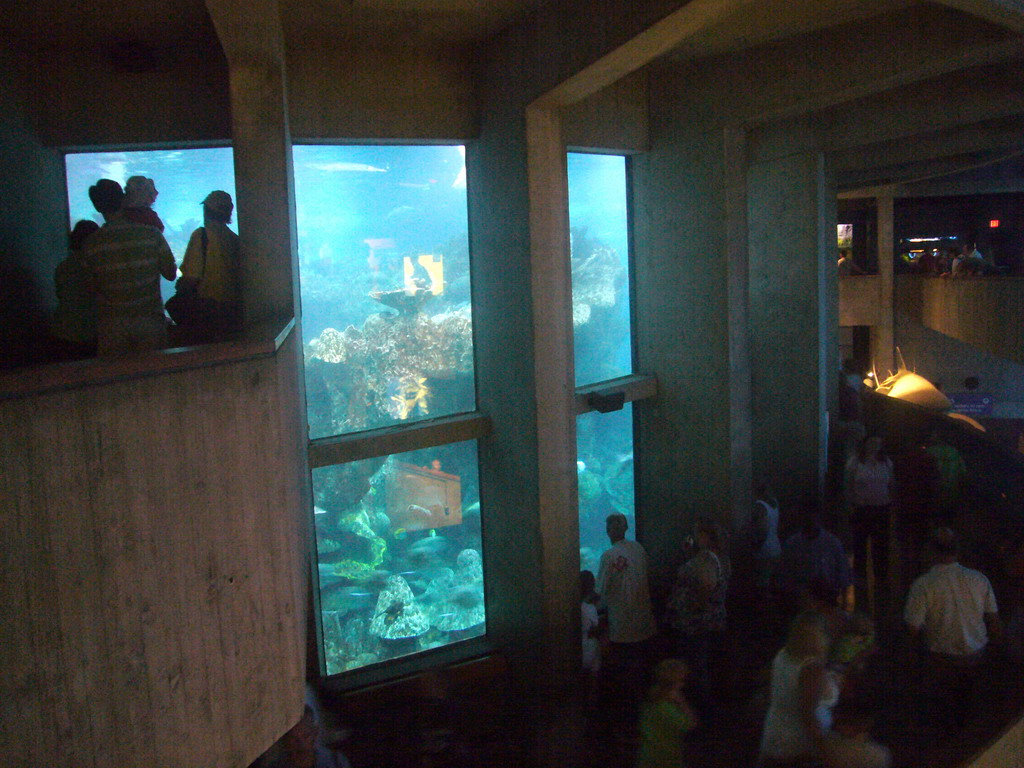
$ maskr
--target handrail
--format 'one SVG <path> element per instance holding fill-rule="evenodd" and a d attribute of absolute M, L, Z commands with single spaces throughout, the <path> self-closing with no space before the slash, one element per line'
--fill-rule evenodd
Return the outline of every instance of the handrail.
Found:
<path fill-rule="evenodd" d="M 0 374 L 0 400 L 16 399 L 110 383 L 272 356 L 276 353 L 295 328 L 295 318 L 285 320 L 269 321 L 251 327 L 238 336 L 227 340 L 194 346 L 171 348 L 134 355 L 114 358 L 98 358 L 46 364 L 14 370 Z"/>

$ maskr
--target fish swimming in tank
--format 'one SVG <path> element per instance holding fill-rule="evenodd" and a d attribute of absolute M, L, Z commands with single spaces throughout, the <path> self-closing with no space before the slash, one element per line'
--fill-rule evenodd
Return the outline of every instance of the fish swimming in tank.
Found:
<path fill-rule="evenodd" d="M 423 537 L 409 546 L 408 553 L 440 553 L 448 549 L 450 543 L 447 537 L 439 535 L 435 535 Z"/>

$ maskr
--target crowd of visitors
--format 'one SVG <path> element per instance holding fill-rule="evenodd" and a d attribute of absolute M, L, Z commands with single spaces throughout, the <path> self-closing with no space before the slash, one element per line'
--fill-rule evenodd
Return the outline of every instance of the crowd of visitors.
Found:
<path fill-rule="evenodd" d="M 89 198 L 104 221 L 101 227 L 88 220 L 78 221 L 69 236 L 69 254 L 58 266 L 54 277 L 59 302 L 50 326 L 50 352 L 55 359 L 79 359 L 93 356 L 110 357 L 167 347 L 172 342 L 185 344 L 209 341 L 239 328 L 241 320 L 238 236 L 228 228 L 234 204 L 227 192 L 213 191 L 203 201 L 204 224 L 193 232 L 181 264 L 181 276 L 166 310 L 161 291 L 161 280 L 175 281 L 179 267 L 163 234 L 164 224 L 152 206 L 159 196 L 153 179 L 132 175 L 123 189 L 117 181 L 101 179 L 89 189 Z"/>
<path fill-rule="evenodd" d="M 990 645 L 1003 643 L 1005 633 L 989 578 L 958 562 L 959 542 L 951 526 L 963 493 L 965 470 L 962 457 L 936 430 L 918 445 L 908 444 L 907 453 L 921 454 L 911 461 L 887 456 L 883 437 L 868 433 L 849 455 L 842 481 L 841 510 L 827 518 L 843 530 L 831 531 L 816 504 L 782 506 L 768 482 L 758 486 L 750 519 L 730 538 L 716 519 L 697 519 L 691 536 L 681 543 L 675 580 L 660 612 L 651 604 L 646 553 L 641 544 L 624 539 L 629 526 L 620 514 L 607 518 L 611 547 L 602 558 L 597 580 L 585 572 L 581 578 L 583 657 L 597 688 L 596 716 L 613 729 L 615 723 L 635 723 L 635 764 L 641 766 L 681 766 L 685 755 L 697 756 L 708 731 L 726 727 L 733 716 L 723 696 L 729 670 L 730 612 L 746 611 L 765 627 L 778 617 L 781 647 L 767 667 L 767 698 L 756 763 L 763 767 L 884 768 L 894 764 L 893 752 L 879 741 L 876 720 L 887 694 L 880 694 L 878 668 L 897 669 L 905 679 L 880 683 L 900 687 L 900 697 L 914 697 L 913 711 L 921 728 L 931 728 L 938 738 L 955 738 L 972 716 L 981 696 L 976 684 L 979 669 L 991 659 Z M 901 579 L 886 566 L 901 552 L 904 561 L 922 562 L 925 571 L 892 588 L 899 602 L 868 605 L 863 596 L 866 582 Z M 905 473 L 923 472 L 932 489 L 914 509 L 914 526 L 900 525 L 901 484 L 909 482 Z M 899 637 L 878 632 L 875 619 L 889 623 L 896 617 L 905 629 Z"/>

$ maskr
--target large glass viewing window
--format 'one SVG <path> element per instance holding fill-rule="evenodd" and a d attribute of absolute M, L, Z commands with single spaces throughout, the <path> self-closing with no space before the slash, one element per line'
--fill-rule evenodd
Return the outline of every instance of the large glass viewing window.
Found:
<path fill-rule="evenodd" d="M 293 149 L 304 352 L 317 552 L 317 588 L 323 668 L 328 675 L 351 671 L 483 635 L 486 629 L 476 440 L 475 390 L 464 149 L 459 146 L 301 145 Z"/>
<path fill-rule="evenodd" d="M 571 267 L 576 384 L 579 388 L 619 379 L 633 373 L 633 356 L 629 278 L 629 233 L 626 160 L 623 156 L 576 153 L 567 154 Z M 600 555 L 609 545 L 604 522 L 610 513 L 624 513 L 630 525 L 629 539 L 635 534 L 635 505 L 633 459 L 633 417 L 629 402 L 619 410 L 603 413 L 594 410 L 577 417 L 577 458 L 581 569 L 597 572 Z"/>
<path fill-rule="evenodd" d="M 65 155 L 69 218 L 69 226 L 84 218 L 102 224 L 102 217 L 94 209 L 88 196 L 88 188 L 101 178 L 113 179 L 124 186 L 129 177 L 144 176 L 154 180 L 158 196 L 153 208 L 164 224 L 163 234 L 180 266 L 191 233 L 203 223 L 202 201 L 210 191 L 221 190 L 235 196 L 233 153 L 231 147 L 91 152 L 87 153 L 69 153 Z M 174 292 L 173 282 L 161 281 L 165 300 Z"/>

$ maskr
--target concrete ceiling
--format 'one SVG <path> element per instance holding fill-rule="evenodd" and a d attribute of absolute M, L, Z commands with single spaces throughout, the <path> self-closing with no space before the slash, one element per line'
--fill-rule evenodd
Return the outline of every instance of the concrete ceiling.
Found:
<path fill-rule="evenodd" d="M 509 26 L 547 0 L 280 0 L 282 24 L 288 44 L 295 44 L 310 36 L 360 40 L 372 43 L 378 41 L 431 41 L 462 45 L 478 42 Z"/>
<path fill-rule="evenodd" d="M 737 60 L 786 55 L 795 63 L 804 51 L 831 44 L 832 58 L 863 68 L 862 40 L 871 37 L 881 60 L 888 61 L 892 50 L 913 48 L 913 41 L 934 33 L 932 19 L 956 30 L 953 40 L 943 39 L 928 67 L 899 81 L 877 76 L 877 84 L 848 84 L 839 99 L 850 102 L 874 93 L 879 100 L 888 91 L 915 79 L 934 78 L 921 87 L 944 88 L 937 76 L 1003 59 L 1009 68 L 1019 66 L 1024 50 L 1019 34 L 1024 28 L 1024 0 L 780 0 L 691 0 L 716 7 L 716 22 L 702 26 L 663 58 L 665 66 L 703 66 L 703 60 L 737 54 Z M 16 0 L 0 16 L 0 31 L 12 47 L 18 44 L 29 57 L 61 56 L 64 50 L 92 51 L 126 70 L 143 71 L 171 51 L 181 56 L 220 57 L 220 46 L 204 0 Z M 545 4 L 560 4 L 566 0 L 278 0 L 286 47 L 291 52 L 312 40 L 344 46 L 466 48 L 482 43 Z M 859 159 L 849 176 L 859 184 L 892 181 L 909 175 L 900 162 L 883 162 L 871 157 Z M 970 153 L 1005 153 L 1021 149 L 1021 139 L 989 139 L 969 148 Z M 990 111 L 960 118 L 960 130 L 974 122 L 1000 118 Z M 836 105 L 824 103 L 797 105 L 808 114 Z M 947 153 L 977 162 L 980 155 L 964 155 L 964 147 L 956 146 Z M 884 17 L 919 19 L 913 24 L 885 24 Z M 885 170 L 873 175 L 864 170 L 867 165 Z M 786 66 L 770 70 L 785 75 Z M 1018 119 L 1015 110 L 1004 115 Z"/>
<path fill-rule="evenodd" d="M 694 59 L 731 53 L 795 36 L 864 19 L 917 4 L 910 0 L 786 0 L 758 0 L 757 2 L 736 4 L 733 11 L 727 14 L 716 23 L 703 29 L 675 49 L 667 58 L 671 60 Z"/>
<path fill-rule="evenodd" d="M 282 24 L 288 45 L 299 45 L 309 37 L 364 41 L 370 44 L 420 44 L 433 42 L 460 46 L 479 42 L 509 26 L 539 6 L 560 0 L 279 0 Z M 25 2 L 11 3 L 0 17 L 0 30 L 46 47 L 132 41 L 159 48 L 186 40 L 207 38 L 213 29 L 203 0 L 33 0 Z M 735 2 L 735 10 L 679 48 L 676 55 L 687 58 L 719 54 L 854 20 L 913 4 L 910 0 L 758 0 L 754 2 Z"/>

